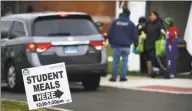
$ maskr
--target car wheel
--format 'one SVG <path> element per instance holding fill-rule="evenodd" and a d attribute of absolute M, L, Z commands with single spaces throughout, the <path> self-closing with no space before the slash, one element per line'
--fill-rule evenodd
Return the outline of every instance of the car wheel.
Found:
<path fill-rule="evenodd" d="M 100 75 L 88 75 L 90 76 L 86 76 L 82 81 L 82 85 L 83 84 L 85 90 L 88 91 L 96 91 L 98 88 L 100 84 Z"/>
<path fill-rule="evenodd" d="M 19 72 L 16 68 L 14 64 L 15 63 L 9 62 L 11 63 L 8 63 L 6 72 L 7 74 L 7 79 L 6 77 L 9 91 L 15 91 L 13 92 L 17 91 L 17 92 L 22 90 L 23 88 L 24 90 L 23 80 L 22 79 L 22 75 L 17 72 Z"/>

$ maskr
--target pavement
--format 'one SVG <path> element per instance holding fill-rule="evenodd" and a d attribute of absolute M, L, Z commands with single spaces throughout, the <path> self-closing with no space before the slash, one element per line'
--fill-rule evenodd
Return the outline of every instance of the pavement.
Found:
<path fill-rule="evenodd" d="M 186 79 L 175 79 L 171 80 L 157 79 L 153 79 L 145 77 L 133 77 L 129 76 L 128 78 L 128 82 L 118 82 L 112 83 L 108 81 L 108 80 L 110 76 L 105 77 L 107 78 L 102 78 L 101 85 L 101 86 L 97 91 L 91 92 L 85 92 L 81 84 L 74 83 L 70 83 L 70 86 L 72 98 L 72 103 L 55 106 L 54 107 L 66 109 L 74 111 L 192 111 L 192 94 L 188 92 L 187 94 L 185 90 L 177 91 L 172 91 L 171 93 L 168 91 L 162 91 L 162 92 L 154 90 L 153 91 L 149 90 L 148 89 L 143 91 L 142 88 L 148 86 L 167 86 L 183 88 L 187 88 L 191 89 L 191 82 L 192 80 Z M 1 97 L 4 99 L 9 99 L 13 100 L 26 101 L 26 96 L 24 92 L 18 93 L 14 93 L 8 92 L 3 88 L 2 87 Z"/>
<path fill-rule="evenodd" d="M 128 76 L 128 82 L 118 82 L 120 81 L 114 82 L 109 82 L 109 80 L 110 76 L 109 76 L 102 78 L 101 85 L 101 86 L 105 86 L 118 88 L 125 89 L 137 90 L 146 91 L 161 92 L 165 93 L 182 94 L 192 94 L 192 79 L 180 79 L 176 78 L 172 79 L 156 78 L 142 77 Z"/>

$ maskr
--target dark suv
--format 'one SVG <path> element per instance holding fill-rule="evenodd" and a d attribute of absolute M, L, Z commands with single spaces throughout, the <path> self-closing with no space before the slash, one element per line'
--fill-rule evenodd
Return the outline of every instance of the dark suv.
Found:
<path fill-rule="evenodd" d="M 21 73 L 21 69 L 26 68 L 57 63 L 61 62 L 65 62 L 69 81 L 81 82 L 86 90 L 96 90 L 99 86 L 101 76 L 106 76 L 107 67 L 108 59 L 105 46 L 105 41 L 103 37 L 99 32 L 95 24 L 92 20 L 90 16 L 84 13 L 70 12 L 43 12 L 41 13 L 15 14 L 7 16 L 1 18 L 0 31 L 1 29 L 1 55 L 2 59 L 1 61 L 2 65 L 1 67 L 2 71 L 1 75 L 2 83 L 7 83 L 9 90 L 18 90 L 23 87 L 23 81 Z"/>

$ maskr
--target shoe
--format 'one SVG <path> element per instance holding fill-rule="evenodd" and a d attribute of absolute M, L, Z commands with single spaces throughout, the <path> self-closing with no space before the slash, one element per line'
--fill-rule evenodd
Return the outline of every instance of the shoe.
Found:
<path fill-rule="evenodd" d="M 152 78 L 156 78 L 156 74 L 150 74 L 151 79 Z"/>
<path fill-rule="evenodd" d="M 112 78 L 110 78 L 109 81 L 114 82 L 116 82 L 116 79 Z"/>
<path fill-rule="evenodd" d="M 165 73 L 164 78 L 166 79 L 170 79 L 170 74 L 169 73 Z"/>
<path fill-rule="evenodd" d="M 151 72 L 153 73 L 150 73 L 150 77 L 152 78 L 156 78 L 157 74 L 155 72 Z"/>
<path fill-rule="evenodd" d="M 120 78 L 120 81 L 123 82 L 127 81 L 127 78 Z"/>
<path fill-rule="evenodd" d="M 149 72 L 149 76 L 152 78 L 156 78 L 157 74 L 156 75 L 155 71 L 151 70 L 153 71 Z"/>
<path fill-rule="evenodd" d="M 170 78 L 174 78 L 174 74 L 170 74 Z"/>

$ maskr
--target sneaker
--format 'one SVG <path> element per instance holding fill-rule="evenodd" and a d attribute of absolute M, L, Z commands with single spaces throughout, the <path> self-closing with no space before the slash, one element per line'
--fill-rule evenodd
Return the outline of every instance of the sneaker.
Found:
<path fill-rule="evenodd" d="M 165 73 L 164 78 L 166 79 L 170 79 L 170 74 L 169 73 Z"/>
<path fill-rule="evenodd" d="M 170 78 L 174 78 L 174 74 L 170 74 Z"/>
<path fill-rule="evenodd" d="M 121 83 L 122 82 L 127 81 L 127 78 L 120 78 Z"/>
<path fill-rule="evenodd" d="M 109 81 L 114 82 L 116 82 L 116 79 L 112 78 L 110 78 Z"/>
<path fill-rule="evenodd" d="M 151 79 L 152 78 L 156 78 L 156 74 L 152 73 L 154 74 L 150 74 Z"/>
<path fill-rule="evenodd" d="M 170 79 L 175 77 L 174 74 L 166 74 L 165 77 L 166 79 Z"/>

